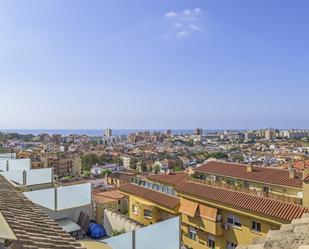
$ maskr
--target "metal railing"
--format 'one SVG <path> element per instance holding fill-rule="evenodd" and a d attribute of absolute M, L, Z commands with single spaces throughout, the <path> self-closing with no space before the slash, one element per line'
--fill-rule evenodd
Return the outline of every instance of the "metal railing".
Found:
<path fill-rule="evenodd" d="M 137 177 L 133 177 L 135 178 L 132 178 L 132 183 L 149 189 L 161 192 L 169 195 L 176 196 L 176 191 L 171 187 L 164 185 L 159 184 L 157 183 L 153 183 L 143 179 Z"/>

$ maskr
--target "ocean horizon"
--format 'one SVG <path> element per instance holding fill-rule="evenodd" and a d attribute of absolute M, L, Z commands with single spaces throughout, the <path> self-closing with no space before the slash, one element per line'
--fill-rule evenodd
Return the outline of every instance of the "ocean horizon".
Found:
<path fill-rule="evenodd" d="M 105 131 L 105 129 L 0 129 L 0 132 L 8 133 L 29 134 L 38 135 L 44 133 L 46 133 L 50 135 L 57 134 L 64 136 L 72 135 L 72 134 L 76 135 L 99 136 L 100 136 L 104 135 Z M 135 133 L 141 131 L 148 131 L 153 132 L 157 131 L 159 132 L 163 132 L 168 129 L 112 129 L 112 134 L 115 136 L 127 135 L 131 133 Z M 194 131 L 194 129 L 171 129 L 173 135 L 174 134 L 192 134 Z M 221 131 L 223 129 L 203 129 L 203 133 L 208 133 L 217 131 Z"/>

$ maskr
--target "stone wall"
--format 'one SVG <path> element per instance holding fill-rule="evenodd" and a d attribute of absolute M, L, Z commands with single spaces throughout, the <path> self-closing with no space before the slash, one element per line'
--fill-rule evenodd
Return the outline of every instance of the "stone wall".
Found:
<path fill-rule="evenodd" d="M 301 219 L 295 219 L 289 224 L 285 224 L 281 226 L 280 230 L 272 230 L 268 232 L 267 237 L 256 238 L 252 245 L 244 246 L 238 246 L 237 249 L 309 249 L 309 213 L 303 215 Z"/>

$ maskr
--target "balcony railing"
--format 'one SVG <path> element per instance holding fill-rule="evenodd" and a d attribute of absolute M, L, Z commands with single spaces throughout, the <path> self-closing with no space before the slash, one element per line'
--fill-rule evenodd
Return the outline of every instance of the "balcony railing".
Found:
<path fill-rule="evenodd" d="M 137 177 L 133 177 L 135 178 L 132 178 L 132 183 L 149 189 L 161 192 L 169 195 L 176 196 L 176 191 L 172 188 L 171 187 L 159 184 L 150 182 L 146 180 Z"/>
<path fill-rule="evenodd" d="M 196 182 L 201 183 L 207 185 L 223 188 L 231 190 L 234 190 L 250 194 L 261 197 L 265 197 L 278 200 L 297 204 L 302 205 L 302 199 L 300 198 L 293 197 L 287 196 L 283 194 L 275 194 L 270 192 L 266 192 L 255 190 L 249 189 L 251 188 L 242 187 L 217 181 L 212 181 L 204 179 L 195 178 L 194 176 L 188 176 L 188 181 Z"/>

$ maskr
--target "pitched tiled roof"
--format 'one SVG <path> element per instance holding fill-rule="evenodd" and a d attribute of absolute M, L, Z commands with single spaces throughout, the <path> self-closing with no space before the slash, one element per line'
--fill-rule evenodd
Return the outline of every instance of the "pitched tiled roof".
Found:
<path fill-rule="evenodd" d="M 189 182 L 185 182 L 177 186 L 176 189 L 179 193 L 188 194 L 200 198 L 211 201 L 217 202 L 224 205 L 230 205 L 236 208 L 240 208 L 248 210 L 269 216 L 288 221 L 290 221 L 293 219 L 301 217 L 303 213 L 309 212 L 309 210 L 300 205 L 295 204 L 272 199 L 261 197 L 256 196 L 241 192 L 234 191 L 196 183 Z"/>
<path fill-rule="evenodd" d="M 303 160 L 301 161 L 294 161 L 292 165 L 293 165 L 293 169 L 294 168 L 297 170 L 301 170 L 308 169 L 309 167 L 309 160 Z M 286 168 L 286 170 L 289 166 L 289 163 L 287 163 L 281 166 L 282 168 Z"/>
<path fill-rule="evenodd" d="M 124 173 L 118 172 L 115 172 L 111 173 L 108 177 L 117 179 L 121 180 L 122 179 L 129 179 L 133 177 L 131 176 L 133 175 Z"/>
<path fill-rule="evenodd" d="M 114 202 L 115 202 L 123 198 L 125 196 L 122 194 L 117 190 L 113 190 L 111 191 L 98 191 L 93 193 L 93 196 L 96 202 L 103 204 Z"/>
<path fill-rule="evenodd" d="M 179 203 L 179 199 L 175 197 L 153 190 L 133 184 L 127 184 L 123 185 L 118 188 L 121 192 L 138 196 L 143 198 L 149 201 L 151 201 L 162 206 L 170 209 L 174 209 Z"/>
<path fill-rule="evenodd" d="M 246 180 L 249 180 L 284 186 L 298 188 L 302 188 L 302 172 L 296 172 L 294 178 L 289 178 L 289 171 L 287 170 L 278 169 L 263 167 L 254 166 L 252 172 L 247 172 L 247 164 L 242 164 L 230 163 L 219 161 L 211 161 L 195 169 L 196 172 L 201 172 L 229 177 L 238 178 Z"/>
<path fill-rule="evenodd" d="M 69 249 L 81 248 L 81 245 L 73 238 L 69 234 L 62 230 L 62 228 L 50 218 L 36 205 L 29 200 L 20 192 L 9 186 L 10 184 L 4 177 L 0 175 L 0 211 L 17 238 L 17 240 L 12 242 L 12 249 L 42 249 L 46 248 Z"/>
<path fill-rule="evenodd" d="M 161 174 L 155 175 L 151 175 L 147 177 L 147 179 L 154 182 L 158 182 L 164 184 L 175 186 L 183 182 L 187 179 L 187 176 L 188 174 L 184 172 L 179 172 L 179 173 Z"/>

